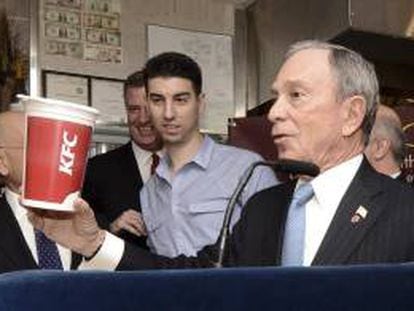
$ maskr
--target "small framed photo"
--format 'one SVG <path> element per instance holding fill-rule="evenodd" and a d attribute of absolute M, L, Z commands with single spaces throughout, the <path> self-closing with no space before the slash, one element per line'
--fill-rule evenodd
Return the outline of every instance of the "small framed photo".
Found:
<path fill-rule="evenodd" d="M 123 87 L 124 81 L 122 80 L 98 78 L 91 77 L 91 106 L 99 110 L 100 114 L 99 118 L 103 123 L 115 125 L 122 125 L 126 124 L 126 113 L 124 104 L 123 91 Z"/>
<path fill-rule="evenodd" d="M 79 104 L 86 105 L 90 105 L 89 77 L 80 75 L 51 71 L 42 71 L 43 92 L 43 96 L 50 98 L 67 101 Z"/>

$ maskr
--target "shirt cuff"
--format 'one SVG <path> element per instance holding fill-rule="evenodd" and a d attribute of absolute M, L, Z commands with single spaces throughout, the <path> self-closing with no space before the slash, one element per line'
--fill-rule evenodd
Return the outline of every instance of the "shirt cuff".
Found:
<path fill-rule="evenodd" d="M 108 232 L 105 232 L 105 238 L 103 243 L 100 249 L 96 255 L 91 259 L 87 261 L 84 258 L 78 268 L 80 270 L 101 270 L 114 271 L 118 265 L 121 260 L 122 256 L 124 252 L 125 244 L 123 240 L 116 236 Z"/>

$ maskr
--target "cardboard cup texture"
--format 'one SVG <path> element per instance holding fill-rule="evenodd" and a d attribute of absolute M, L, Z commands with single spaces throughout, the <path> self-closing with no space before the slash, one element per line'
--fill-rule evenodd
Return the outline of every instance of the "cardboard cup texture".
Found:
<path fill-rule="evenodd" d="M 19 96 L 24 104 L 26 115 L 25 153 L 24 160 L 22 200 L 22 204 L 26 206 L 62 211 L 73 211 L 73 201 L 79 196 L 83 181 L 88 154 L 89 147 L 94 125 L 98 113 L 96 109 L 72 103 L 56 100 L 37 97 Z"/>

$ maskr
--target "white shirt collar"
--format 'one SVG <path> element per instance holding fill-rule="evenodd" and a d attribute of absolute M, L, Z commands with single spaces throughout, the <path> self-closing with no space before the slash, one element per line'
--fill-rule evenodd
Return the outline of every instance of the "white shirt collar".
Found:
<path fill-rule="evenodd" d="M 398 178 L 401 174 L 401 171 L 397 171 L 399 172 L 396 172 L 390 175 L 390 177 L 392 177 L 394 179 Z"/>
<path fill-rule="evenodd" d="M 136 160 L 139 172 L 144 183 L 146 183 L 150 177 L 151 176 L 150 167 L 151 169 L 152 160 L 152 156 L 153 152 L 151 151 L 146 150 L 138 146 L 135 142 L 131 141 L 133 153 Z M 163 157 L 164 152 L 163 148 L 155 153 L 161 158 Z"/>
<path fill-rule="evenodd" d="M 132 145 L 132 149 L 134 153 L 136 159 L 138 163 L 144 163 L 151 157 L 152 153 L 153 152 L 144 149 L 137 145 L 135 142 L 131 141 Z"/>
<path fill-rule="evenodd" d="M 26 218 L 27 210 L 19 204 L 19 194 L 16 193 L 12 191 L 7 187 L 5 187 L 5 196 L 7 201 L 10 206 L 13 213 L 18 221 L 19 221 Z"/>
<path fill-rule="evenodd" d="M 152 156 L 153 152 L 151 151 L 146 150 L 137 145 L 134 141 L 131 141 L 133 151 L 138 163 L 142 163 L 145 162 Z M 163 149 L 162 149 L 155 152 L 159 157 L 161 157 L 165 154 L 164 153 Z"/>
<path fill-rule="evenodd" d="M 322 173 L 312 180 L 311 183 L 314 190 L 316 200 L 317 200 L 322 207 L 336 207 L 336 209 L 349 186 L 361 164 L 363 159 L 362 153 L 356 156 Z"/>
<path fill-rule="evenodd" d="M 310 265 L 321 244 L 323 239 L 343 197 L 359 168 L 363 159 L 362 153 L 322 173 L 318 176 L 314 178 L 311 182 L 315 195 L 306 205 L 306 229 L 304 257 L 304 266 Z M 304 181 L 300 180 L 298 185 Z"/>

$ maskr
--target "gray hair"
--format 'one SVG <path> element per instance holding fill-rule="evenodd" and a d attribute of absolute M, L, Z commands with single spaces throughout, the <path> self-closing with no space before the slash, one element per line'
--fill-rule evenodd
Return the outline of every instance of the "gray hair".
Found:
<path fill-rule="evenodd" d="M 398 119 L 396 119 L 389 115 L 385 114 L 381 114 L 377 113 L 376 120 L 374 124 L 370 139 L 383 138 L 390 140 L 391 150 L 392 154 L 395 161 L 400 166 L 404 160 L 406 151 L 405 142 L 405 135 L 402 129 L 401 124 Z"/>
<path fill-rule="evenodd" d="M 366 111 L 362 126 L 364 138 L 364 144 L 367 145 L 372 128 L 375 120 L 375 116 L 379 99 L 379 89 L 377 76 L 373 65 L 356 52 L 345 47 L 338 45 L 316 40 L 301 41 L 291 45 L 285 56 L 285 60 L 289 58 L 294 54 L 300 51 L 308 49 L 325 49 L 330 51 L 329 56 L 329 62 L 333 70 L 333 74 L 337 83 L 337 100 L 340 101 L 355 95 L 360 95 L 366 100 Z"/>

